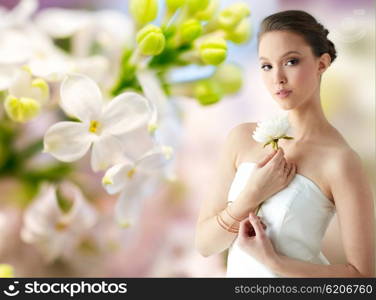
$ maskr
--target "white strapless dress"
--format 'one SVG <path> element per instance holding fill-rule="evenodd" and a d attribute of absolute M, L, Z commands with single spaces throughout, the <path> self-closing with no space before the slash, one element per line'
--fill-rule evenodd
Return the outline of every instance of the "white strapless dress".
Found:
<path fill-rule="evenodd" d="M 335 206 L 323 193 L 317 185 L 310 179 L 300 174 L 296 174 L 288 186 L 263 202 L 258 214 L 267 226 L 266 233 L 271 240 L 277 252 L 292 258 L 309 262 L 321 264 L 330 264 L 321 251 L 321 242 L 329 223 L 335 212 Z M 237 237 L 230 247 L 228 255 L 226 277 L 280 277 L 269 269 L 263 264 L 239 248 Z M 257 164 L 253 162 L 243 162 L 239 166 L 229 191 L 228 198 L 229 203 L 234 201 L 245 186 L 252 172 Z"/>

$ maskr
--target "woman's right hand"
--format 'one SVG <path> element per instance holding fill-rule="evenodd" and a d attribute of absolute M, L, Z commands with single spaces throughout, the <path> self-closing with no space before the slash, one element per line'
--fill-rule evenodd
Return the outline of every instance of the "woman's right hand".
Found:
<path fill-rule="evenodd" d="M 251 193 L 258 202 L 260 204 L 267 199 L 287 186 L 294 177 L 296 170 L 296 165 L 293 163 L 287 162 L 284 156 L 284 151 L 280 147 L 277 151 L 275 150 L 264 158 L 262 161 L 257 164 L 249 179 L 245 188 L 245 193 Z"/>

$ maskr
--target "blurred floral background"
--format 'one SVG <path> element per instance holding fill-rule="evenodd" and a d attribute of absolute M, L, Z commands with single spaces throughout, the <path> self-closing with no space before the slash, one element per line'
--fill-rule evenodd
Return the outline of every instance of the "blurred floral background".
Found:
<path fill-rule="evenodd" d="M 169 277 L 216 277 L 225 275 L 225 253 L 204 259 L 194 248 L 194 232 L 201 202 L 208 192 L 221 146 L 229 130 L 238 123 L 262 121 L 281 111 L 263 86 L 258 65 L 256 34 L 261 20 L 269 14 L 286 9 L 302 9 L 312 14 L 330 30 L 329 37 L 337 47 L 338 58 L 324 75 L 322 85 L 322 103 L 327 117 L 362 158 L 375 195 L 376 170 L 375 165 L 375 28 L 374 1 L 308 0 L 276 0 L 266 1 L 246 0 L 190 1 L 184 6 L 185 1 L 71 0 L 0 0 L 0 275 L 26 276 Z M 324 240 L 324 252 L 332 263 L 345 261 L 336 216 L 331 222 Z M 145 14 L 145 4 L 154 3 Z"/>

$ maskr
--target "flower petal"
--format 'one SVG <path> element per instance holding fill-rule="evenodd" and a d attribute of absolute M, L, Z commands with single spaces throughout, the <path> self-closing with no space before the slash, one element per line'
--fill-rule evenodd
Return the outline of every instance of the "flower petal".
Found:
<path fill-rule="evenodd" d="M 36 17 L 36 25 L 50 36 L 54 38 L 65 38 L 71 36 L 75 33 L 89 25 L 91 21 L 91 17 L 89 13 L 85 11 L 79 10 L 71 10 L 60 8 L 49 8 L 41 11 Z"/>
<path fill-rule="evenodd" d="M 68 198 L 73 200 L 73 204 L 70 210 L 66 216 L 70 226 L 75 232 L 84 231 L 95 225 L 98 216 L 96 211 L 93 206 L 89 203 L 82 193 L 82 191 L 75 185 L 67 181 L 63 181 L 60 185 L 61 190 L 65 192 L 70 197 Z"/>
<path fill-rule="evenodd" d="M 109 194 L 115 194 L 121 191 L 125 186 L 127 182 L 128 181 L 132 179 L 128 176 L 128 175 L 134 167 L 134 164 L 130 163 L 121 163 L 115 165 L 107 170 L 102 180 L 102 184 L 103 186 Z"/>
<path fill-rule="evenodd" d="M 96 82 L 100 84 L 106 79 L 110 70 L 110 61 L 106 57 L 98 55 L 94 55 L 96 56 L 84 57 L 76 58 L 74 61 L 74 66 L 77 72 L 88 76 Z"/>
<path fill-rule="evenodd" d="M 28 41 L 27 36 L 22 32 L 18 30 L 7 29 L 1 31 L 0 40 L 0 63 L 5 65 L 10 64 L 18 64 L 25 63 L 32 55 L 32 50 L 30 46 L 30 41 Z"/>
<path fill-rule="evenodd" d="M 16 68 L 12 67 L 14 66 L 1 65 L 0 68 L 0 91 L 2 91 L 8 88 L 11 84 L 14 77 L 16 73 Z"/>
<path fill-rule="evenodd" d="M 77 122 L 60 122 L 55 124 L 48 129 L 44 137 L 44 151 L 49 153 L 56 158 L 62 161 L 71 162 L 79 159 L 84 156 L 90 147 L 93 140 L 92 136 L 88 130 L 88 125 L 83 123 Z"/>
<path fill-rule="evenodd" d="M 24 69 L 19 69 L 16 73 L 12 82 L 9 88 L 9 94 L 10 94 L 18 98 L 27 96 L 30 97 L 32 93 L 31 92 L 31 73 Z"/>
<path fill-rule="evenodd" d="M 157 76 L 155 72 L 149 69 L 139 69 L 136 74 L 138 80 L 146 97 L 156 105 L 158 112 L 163 114 L 165 105 L 168 100 L 167 97 L 160 84 L 160 81 Z"/>
<path fill-rule="evenodd" d="M 148 104 L 147 99 L 140 95 L 136 93 L 132 92 L 126 92 L 116 97 L 108 103 L 104 110 L 102 120 L 104 129 L 109 133 L 114 135 L 121 134 L 126 132 L 137 128 L 146 123 L 150 118 L 150 108 Z"/>
<path fill-rule="evenodd" d="M 117 222 L 121 227 L 126 228 L 133 226 L 138 222 L 141 208 L 143 199 L 142 197 L 137 197 L 135 193 L 133 196 L 128 196 L 124 191 L 119 197 L 116 203 L 115 208 L 115 218 Z"/>
<path fill-rule="evenodd" d="M 138 179 L 138 183 L 135 183 L 128 187 L 123 190 L 118 199 L 115 208 L 115 218 L 119 225 L 126 228 L 130 226 L 135 226 L 139 220 L 140 214 L 140 210 L 144 201 L 154 193 L 158 187 L 160 182 L 158 177 L 154 176 L 139 176 Z"/>
<path fill-rule="evenodd" d="M 124 149 L 124 154 L 133 161 L 135 161 L 141 157 L 145 153 L 154 147 L 155 142 L 150 134 L 147 129 L 147 124 L 134 130 L 127 132 L 124 134 L 117 136 L 121 141 L 123 145 Z"/>
<path fill-rule="evenodd" d="M 78 74 L 71 74 L 65 78 L 62 84 L 60 92 L 61 96 L 61 100 L 60 104 L 63 110 L 70 116 L 74 116 L 83 121 L 92 120 L 98 120 L 101 114 L 103 101 L 100 89 L 94 81 L 88 77 Z"/>
<path fill-rule="evenodd" d="M 91 158 L 91 166 L 94 172 L 106 169 L 110 166 L 120 162 L 122 159 L 123 148 L 121 143 L 116 137 L 109 135 L 101 135 L 98 139 L 94 141 L 93 146 Z"/>
<path fill-rule="evenodd" d="M 125 45 L 131 44 L 135 38 L 135 25 L 131 17 L 119 11 L 107 9 L 96 12 L 94 17 L 98 25 L 101 29 L 101 33 L 98 37 L 98 40 L 104 47 L 121 48 Z"/>
<path fill-rule="evenodd" d="M 43 57 L 39 58 L 39 57 L 32 59 L 28 64 L 31 71 L 34 76 L 41 77 L 50 81 L 62 81 L 68 72 L 73 71 L 73 63 L 67 58 L 62 55 L 53 53 L 47 53 L 47 55 Z"/>
<path fill-rule="evenodd" d="M 13 9 L 8 15 L 7 17 L 9 21 L 16 25 L 20 25 L 25 24 L 32 15 L 37 9 L 38 7 L 38 1 L 36 0 L 21 0 Z"/>
<path fill-rule="evenodd" d="M 165 146 L 158 146 L 153 149 L 147 152 L 141 159 L 136 162 L 136 167 L 141 169 L 146 172 L 152 172 L 160 169 L 166 165 L 170 160 L 172 156 L 173 150 L 171 147 Z"/>

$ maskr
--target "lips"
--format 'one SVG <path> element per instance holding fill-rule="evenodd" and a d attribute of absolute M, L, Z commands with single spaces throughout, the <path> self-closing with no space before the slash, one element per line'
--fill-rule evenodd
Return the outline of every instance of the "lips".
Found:
<path fill-rule="evenodd" d="M 281 98 L 285 98 L 289 96 L 292 92 L 292 90 L 291 90 L 284 89 L 280 90 L 275 94 Z"/>

